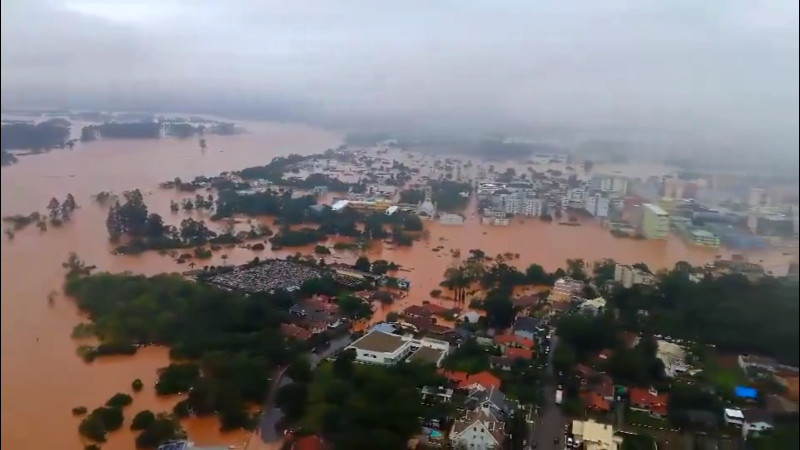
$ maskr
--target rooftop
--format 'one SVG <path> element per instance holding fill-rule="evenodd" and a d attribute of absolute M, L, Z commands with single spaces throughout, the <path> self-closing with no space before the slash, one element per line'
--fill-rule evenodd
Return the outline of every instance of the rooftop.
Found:
<path fill-rule="evenodd" d="M 604 448 L 615 448 L 614 443 L 614 431 L 611 425 L 599 423 L 593 420 L 582 421 L 578 420 L 574 420 L 572 424 L 572 431 L 578 440 L 600 444 Z"/>
<path fill-rule="evenodd" d="M 399 336 L 385 333 L 380 331 L 372 331 L 351 344 L 350 347 L 368 351 L 388 353 L 393 353 L 407 343 Z"/>
<path fill-rule="evenodd" d="M 423 346 L 421 347 L 408 358 L 407 362 L 418 362 L 438 364 L 439 361 L 444 352 L 441 350 Z"/>
<path fill-rule="evenodd" d="M 712 239 L 716 237 L 712 232 L 702 229 L 695 229 L 691 231 L 691 235 L 702 238 L 707 238 Z"/>
<path fill-rule="evenodd" d="M 668 213 L 663 209 L 657 205 L 650 203 L 646 203 L 642 205 L 642 206 L 649 210 L 654 214 L 658 216 L 669 216 L 669 213 Z"/>

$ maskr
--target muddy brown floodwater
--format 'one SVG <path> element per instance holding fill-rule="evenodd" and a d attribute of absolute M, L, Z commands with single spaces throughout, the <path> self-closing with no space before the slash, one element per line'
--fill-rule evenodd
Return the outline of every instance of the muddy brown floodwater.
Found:
<path fill-rule="evenodd" d="M 185 179 L 268 163 L 272 157 L 292 153 L 314 153 L 340 144 L 339 134 L 290 124 L 243 124 L 251 133 L 233 137 L 208 137 L 208 151 L 202 155 L 195 140 L 102 141 L 80 146 L 73 151 L 59 151 L 21 158 L 18 165 L 2 169 L 2 216 L 42 211 L 51 197 L 62 198 L 71 192 L 81 207 L 67 225 L 41 233 L 33 226 L 17 233 L 14 241 L 2 240 L 2 439 L 3 448 L 82 449 L 77 430 L 78 419 L 69 412 L 74 406 L 98 407 L 116 392 L 129 392 L 132 379 L 142 378 L 146 389 L 134 395 L 134 404 L 125 410 L 128 421 L 139 410 L 169 411 L 176 400 L 156 397 L 153 391 L 157 368 L 168 365 L 167 349 L 147 347 L 132 357 L 102 358 L 88 365 L 75 354 L 77 343 L 70 339 L 72 327 L 82 320 L 71 300 L 58 296 L 52 306 L 47 300 L 49 292 L 60 291 L 63 279 L 62 263 L 72 250 L 88 263 L 112 272 L 127 271 L 148 274 L 185 270 L 171 258 L 152 252 L 139 256 L 113 256 L 109 251 L 104 224 L 106 211 L 92 202 L 91 195 L 104 190 L 119 193 L 126 189 L 141 188 L 151 211 L 160 213 L 169 221 L 176 224 L 181 218 L 170 214 L 168 206 L 176 193 L 157 189 L 158 183 L 179 176 Z M 429 238 L 409 248 L 393 249 L 379 243 L 369 250 L 371 259 L 382 258 L 400 263 L 409 272 L 400 272 L 413 283 L 408 297 L 387 308 L 380 308 L 373 321 L 383 319 L 388 312 L 427 300 L 430 290 L 437 288 L 445 269 L 454 262 L 449 250 L 483 249 L 489 256 L 507 252 L 521 254 L 514 263 L 522 267 L 534 262 L 551 269 L 563 265 L 566 258 L 581 257 L 588 261 L 610 257 L 626 263 L 645 262 L 652 268 L 670 266 L 680 259 L 699 264 L 713 259 L 715 252 L 687 248 L 679 239 L 653 242 L 614 239 L 607 231 L 592 223 L 572 228 L 533 220 L 518 221 L 507 227 L 483 227 L 470 212 L 463 227 L 427 223 Z M 220 434 L 215 418 L 186 420 L 184 426 L 197 444 L 243 446 L 250 436 L 243 432 Z M 228 263 L 242 263 L 256 256 L 274 256 L 270 251 L 257 253 L 235 247 L 216 253 L 211 263 L 222 263 L 221 255 L 228 254 Z M 131 449 L 134 437 L 127 425 L 110 435 L 104 449 Z M 353 260 L 355 254 L 337 254 L 343 260 Z M 448 300 L 434 300 L 446 305 Z"/>

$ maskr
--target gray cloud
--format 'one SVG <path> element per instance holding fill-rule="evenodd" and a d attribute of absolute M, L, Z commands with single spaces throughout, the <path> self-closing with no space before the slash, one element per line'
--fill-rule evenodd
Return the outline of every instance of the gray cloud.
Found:
<path fill-rule="evenodd" d="M 62 106 L 97 104 L 157 108 L 164 104 L 211 108 L 219 105 L 256 111 L 269 105 L 292 105 L 290 115 L 314 117 L 341 123 L 392 123 L 430 127 L 436 124 L 480 130 L 506 129 L 523 132 L 540 128 L 634 130 L 689 135 L 696 141 L 763 143 L 770 150 L 797 153 L 798 115 L 798 6 L 797 1 L 695 0 L 426 1 L 302 0 L 290 2 L 274 0 L 138 0 L 5 0 L 2 4 L 2 99 L 5 106 L 36 102 Z"/>

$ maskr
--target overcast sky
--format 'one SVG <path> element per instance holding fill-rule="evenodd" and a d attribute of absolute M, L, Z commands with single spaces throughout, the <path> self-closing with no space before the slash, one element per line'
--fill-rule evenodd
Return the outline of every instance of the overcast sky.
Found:
<path fill-rule="evenodd" d="M 531 130 L 537 127 L 634 129 L 699 135 L 706 139 L 730 139 L 735 136 L 790 142 L 797 154 L 798 114 L 798 0 L 401 0 L 2 0 L 2 105 L 19 106 L 36 102 L 60 106 L 82 106 L 90 100 L 113 106 L 158 108 L 160 100 L 205 106 L 239 102 L 256 109 L 278 102 L 293 105 L 293 114 L 338 119 L 370 119 L 422 124 L 441 122 L 485 129 Z"/>

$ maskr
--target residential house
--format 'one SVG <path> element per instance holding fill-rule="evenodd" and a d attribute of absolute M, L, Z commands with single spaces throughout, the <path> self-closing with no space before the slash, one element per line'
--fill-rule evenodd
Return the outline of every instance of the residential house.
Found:
<path fill-rule="evenodd" d="M 652 285 L 656 283 L 656 278 L 653 274 L 637 268 L 628 265 L 616 264 L 615 268 L 614 277 L 615 281 L 619 283 L 626 288 L 630 288 L 635 285 Z"/>
<path fill-rule="evenodd" d="M 725 408 L 723 415 L 723 419 L 726 425 L 731 425 L 741 427 L 744 421 L 744 417 L 743 412 L 739 409 Z"/>
<path fill-rule="evenodd" d="M 508 356 L 490 356 L 490 366 L 494 369 L 505 371 L 510 371 L 513 367 L 516 358 Z"/>
<path fill-rule="evenodd" d="M 583 379 L 581 382 L 583 390 L 596 393 L 603 399 L 608 402 L 613 402 L 615 394 L 614 382 L 611 376 L 605 373 L 597 373 L 589 376 L 585 381 Z"/>
<path fill-rule="evenodd" d="M 431 317 L 406 316 L 401 319 L 401 324 L 419 333 L 427 333 L 439 335 L 442 335 L 453 329 L 451 328 L 434 323 L 434 319 Z"/>
<path fill-rule="evenodd" d="M 342 318 L 338 306 L 334 303 L 326 296 L 316 296 L 309 299 L 306 299 L 292 306 L 289 310 L 290 314 L 312 322 L 321 322 L 325 324 L 325 327 L 334 328 L 341 324 Z"/>
<path fill-rule="evenodd" d="M 402 311 L 401 315 L 405 317 L 430 318 L 432 314 L 430 310 L 420 305 L 411 305 Z"/>
<path fill-rule="evenodd" d="M 514 359 L 520 359 L 526 361 L 530 361 L 533 357 L 533 351 L 529 349 L 522 348 L 516 347 L 507 347 L 504 351 L 504 356 Z"/>
<path fill-rule="evenodd" d="M 499 419 L 504 420 L 509 417 L 513 410 L 511 405 L 506 398 L 505 394 L 497 387 L 485 388 L 479 385 L 470 389 L 467 397 L 464 403 L 465 409 L 472 410 L 479 408 Z"/>
<path fill-rule="evenodd" d="M 540 327 L 540 322 L 536 318 L 530 317 L 518 317 L 513 327 L 513 334 L 531 341 L 535 340 L 535 338 Z"/>
<path fill-rule="evenodd" d="M 472 411 L 468 411 L 464 416 L 455 421 L 450 432 L 450 439 L 455 443 L 462 445 L 471 450 L 499 450 L 505 439 L 504 422 L 494 417 L 490 414 L 480 409 L 477 409 Z"/>
<path fill-rule="evenodd" d="M 622 437 L 615 436 L 613 426 L 592 420 L 583 421 L 577 420 L 573 420 L 572 425 L 572 436 L 575 442 L 575 447 L 587 450 L 617 450 L 621 448 L 622 442 Z"/>
<path fill-rule="evenodd" d="M 465 372 L 453 371 L 447 371 L 441 370 L 440 374 L 455 384 L 460 389 L 469 389 L 478 386 L 482 387 L 483 389 L 500 388 L 501 384 L 501 380 L 486 370 L 475 374 L 469 374 Z"/>
<path fill-rule="evenodd" d="M 654 417 L 666 417 L 668 412 L 669 396 L 667 393 L 660 394 L 655 389 L 629 388 L 630 409 L 634 410 L 643 411 Z"/>
<path fill-rule="evenodd" d="M 525 309 L 530 308 L 539 304 L 540 298 L 538 294 L 534 294 L 530 295 L 526 295 L 518 297 L 513 297 L 511 300 L 515 307 L 516 308 Z"/>
<path fill-rule="evenodd" d="M 443 387 L 439 386 L 425 386 L 421 389 L 422 393 L 423 400 L 435 400 L 443 402 L 450 402 L 454 393 L 453 389 Z"/>
<path fill-rule="evenodd" d="M 742 410 L 743 415 L 742 430 L 742 438 L 746 440 L 751 436 L 768 431 L 773 429 L 773 416 L 767 411 L 759 409 Z"/>
<path fill-rule="evenodd" d="M 771 358 L 754 355 L 748 355 L 738 355 L 737 361 L 740 368 L 746 372 L 749 370 L 758 370 L 773 371 L 778 364 L 777 361 Z"/>
<path fill-rule="evenodd" d="M 504 350 L 510 347 L 515 348 L 531 349 L 535 346 L 533 340 L 514 334 L 505 334 L 503 335 L 499 335 L 494 337 L 494 343 Z"/>
<path fill-rule="evenodd" d="M 596 298 L 587 300 L 580 304 L 579 309 L 580 312 L 587 315 L 596 315 L 601 314 L 604 310 L 606 306 L 606 300 L 602 297 L 598 297 Z"/>
<path fill-rule="evenodd" d="M 594 391 L 581 392 L 580 397 L 583 402 L 585 408 L 590 411 L 603 413 L 611 411 L 611 403 L 604 399 L 602 395 Z"/>
<path fill-rule="evenodd" d="M 283 336 L 289 339 L 294 339 L 298 341 L 306 341 L 312 336 L 312 332 L 306 329 L 300 327 L 294 324 L 280 323 L 280 331 Z"/>
<path fill-rule="evenodd" d="M 574 296 L 582 294 L 584 284 L 582 281 L 576 280 L 570 277 L 562 277 L 554 283 L 553 288 L 550 293 L 548 299 L 552 301 L 568 301 Z"/>

